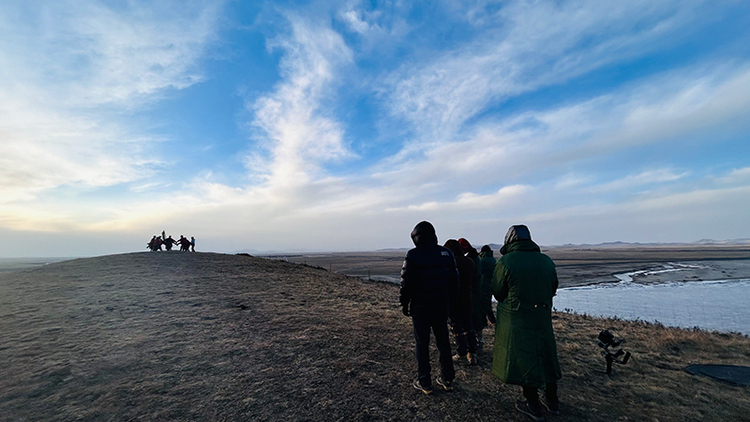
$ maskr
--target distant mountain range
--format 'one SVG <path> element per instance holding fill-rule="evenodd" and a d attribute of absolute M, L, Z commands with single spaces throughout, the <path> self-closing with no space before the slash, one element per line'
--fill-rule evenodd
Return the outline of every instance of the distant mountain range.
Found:
<path fill-rule="evenodd" d="M 721 240 L 707 239 L 703 239 L 693 242 L 654 242 L 650 243 L 632 242 L 625 242 L 619 241 L 594 244 L 573 244 L 551 245 L 540 245 L 547 249 L 560 248 L 617 248 L 640 247 L 681 246 L 737 246 L 750 245 L 750 238 L 742 238 L 738 239 Z M 267 256 L 285 256 L 290 257 L 294 254 L 298 255 L 328 253 L 336 253 L 331 251 L 327 252 L 319 251 L 297 251 L 293 252 L 285 251 L 264 251 L 249 249 L 237 251 L 231 253 L 248 253 L 252 255 Z M 376 250 L 371 252 L 407 252 L 412 247 L 405 247 L 403 248 L 385 248 Z M 487 244 L 494 250 L 499 250 L 504 244 L 491 243 Z M 478 252 L 482 244 L 476 244 L 475 246 Z"/>
<path fill-rule="evenodd" d="M 574 247 L 605 248 L 647 247 L 670 246 L 693 246 L 708 245 L 719 246 L 746 245 L 750 245 L 750 238 L 743 238 L 741 239 L 720 240 L 708 239 L 703 239 L 693 242 L 655 242 L 651 243 L 631 242 L 623 242 L 619 241 L 613 242 L 607 242 L 596 244 L 569 244 L 545 246 L 549 248 L 570 248 Z M 495 249 L 495 245 L 493 244 L 493 249 Z"/>

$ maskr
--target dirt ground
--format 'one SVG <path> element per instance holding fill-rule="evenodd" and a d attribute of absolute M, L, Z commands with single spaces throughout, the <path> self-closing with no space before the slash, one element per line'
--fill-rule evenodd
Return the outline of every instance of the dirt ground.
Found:
<path fill-rule="evenodd" d="M 478 367 L 459 366 L 455 391 L 425 396 L 410 386 L 416 372 L 410 319 L 401 315 L 396 285 L 360 280 L 304 265 L 245 256 L 198 253 L 132 253 L 68 261 L 30 270 L 0 274 L 0 421 L 203 421 L 525 421 L 514 408 L 519 388 L 501 383 L 491 373 L 492 333 L 486 329 L 486 346 Z M 548 418 L 554 421 L 652 420 L 667 421 L 750 420 L 750 401 L 747 390 L 688 375 L 683 368 L 691 363 L 750 364 L 750 339 L 740 335 L 688 331 L 640 323 L 596 319 L 561 313 L 554 320 L 563 375 L 560 385 L 563 415 Z M 604 361 L 595 343 L 597 333 L 605 327 L 626 338 L 635 360 L 618 368 L 612 379 L 603 374 Z"/>
<path fill-rule="evenodd" d="M 666 263 L 675 262 L 694 264 L 701 268 L 687 269 L 677 272 L 641 276 L 637 281 L 643 283 L 655 283 L 673 281 L 691 281 L 750 278 L 750 246 L 669 246 L 588 248 L 570 247 L 544 248 L 543 252 L 550 256 L 556 264 L 561 287 L 568 287 L 620 281 L 612 275 L 658 267 Z M 267 258 L 316 266 L 341 274 L 384 281 L 399 282 L 400 270 L 406 250 L 391 250 L 375 252 L 354 252 L 274 255 Z M 501 257 L 499 251 L 494 250 L 495 257 Z"/>

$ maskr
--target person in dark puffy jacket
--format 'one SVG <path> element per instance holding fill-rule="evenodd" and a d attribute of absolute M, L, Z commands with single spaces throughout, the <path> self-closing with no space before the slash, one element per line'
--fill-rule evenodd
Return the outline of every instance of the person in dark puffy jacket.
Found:
<path fill-rule="evenodd" d="M 452 390 L 455 376 L 447 325 L 447 321 L 451 311 L 457 309 L 458 289 L 458 273 L 453 253 L 449 249 L 439 246 L 433 225 L 426 221 L 421 221 L 411 233 L 411 238 L 416 247 L 408 251 L 402 265 L 401 276 L 400 301 L 404 315 L 412 317 L 416 346 L 415 351 L 418 368 L 418 376 L 413 385 L 427 395 L 433 392 L 429 354 L 430 331 L 434 332 L 442 374 L 437 379 L 437 383 L 447 391 Z"/>
<path fill-rule="evenodd" d="M 478 348 L 477 341 L 474 330 L 472 326 L 472 315 L 473 299 L 472 292 L 473 282 L 476 270 L 475 266 L 472 260 L 463 255 L 461 247 L 456 239 L 450 239 L 443 245 L 453 252 L 456 262 L 459 274 L 459 290 L 458 309 L 455 310 L 450 317 L 451 325 L 455 338 L 457 347 L 457 354 L 453 356 L 454 362 L 459 362 L 465 359 L 470 365 L 477 365 L 476 353 Z"/>

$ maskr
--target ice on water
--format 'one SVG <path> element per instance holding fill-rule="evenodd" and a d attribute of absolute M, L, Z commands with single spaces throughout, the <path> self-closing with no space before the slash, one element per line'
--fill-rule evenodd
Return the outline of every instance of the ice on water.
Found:
<path fill-rule="evenodd" d="M 696 327 L 712 330 L 750 334 L 750 279 L 691 282 L 682 282 L 646 285 L 633 282 L 633 277 L 640 274 L 674 271 L 688 268 L 687 264 L 671 264 L 659 269 L 641 271 L 614 275 L 622 281 L 618 283 L 560 289 L 554 300 L 554 308 L 558 310 L 569 310 L 594 316 L 617 317 L 630 320 L 641 320 L 661 323 L 665 325 L 689 328 Z"/>

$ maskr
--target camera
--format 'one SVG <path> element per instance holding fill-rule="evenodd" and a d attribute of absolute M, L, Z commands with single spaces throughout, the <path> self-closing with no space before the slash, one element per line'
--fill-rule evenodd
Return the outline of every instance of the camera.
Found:
<path fill-rule="evenodd" d="M 598 346 L 602 348 L 606 363 L 606 374 L 611 375 L 613 363 L 615 362 L 619 364 L 626 364 L 629 360 L 631 356 L 631 353 L 623 350 L 619 347 L 626 340 L 617 338 L 610 332 L 607 330 L 602 330 L 598 336 Z"/>

